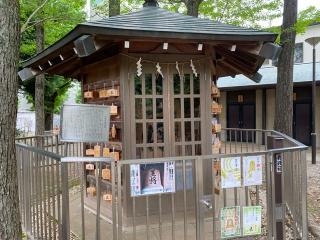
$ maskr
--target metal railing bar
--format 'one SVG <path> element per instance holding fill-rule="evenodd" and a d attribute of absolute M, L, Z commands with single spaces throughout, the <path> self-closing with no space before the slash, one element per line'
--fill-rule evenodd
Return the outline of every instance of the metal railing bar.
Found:
<path fill-rule="evenodd" d="M 216 195 L 215 190 L 216 182 L 215 182 L 216 180 L 215 171 L 212 171 L 212 197 L 211 195 L 212 201 L 212 215 L 213 213 L 212 219 L 212 223 L 213 239 L 216 239 L 216 226 L 215 221 L 216 205 Z M 212 165 L 214 165 L 214 161 L 216 160 L 212 160 Z"/>
<path fill-rule="evenodd" d="M 133 217 L 132 221 L 133 225 L 133 239 L 136 240 L 136 206 L 135 199 L 137 198 L 133 197 Z"/>
<path fill-rule="evenodd" d="M 150 238 L 150 229 L 149 214 L 149 196 L 147 195 L 145 199 L 146 199 L 146 220 L 147 236 L 147 240 L 151 239 Z"/>
<path fill-rule="evenodd" d="M 52 202 L 53 203 L 52 206 L 53 218 L 53 222 L 52 226 L 54 230 L 53 233 L 53 239 L 57 239 L 56 234 L 57 225 L 56 224 L 56 194 L 54 193 L 55 189 L 55 185 L 54 170 L 54 160 L 52 159 L 50 159 L 51 163 L 51 182 L 52 186 L 51 190 Z"/>
<path fill-rule="evenodd" d="M 81 210 L 81 239 L 84 240 L 85 238 L 85 217 L 84 206 L 84 202 L 85 184 L 86 184 L 85 177 L 85 165 L 83 164 L 81 164 L 81 168 L 80 169 L 81 173 L 80 176 L 81 180 L 80 185 L 80 192 Z M 113 202 L 113 199 L 112 200 Z"/>
<path fill-rule="evenodd" d="M 268 235 L 268 239 L 271 240 L 273 239 L 273 229 L 272 220 L 273 213 L 272 209 L 273 205 L 272 201 L 272 197 L 271 192 L 272 194 L 272 188 L 271 184 L 266 184 L 266 188 L 267 206 L 267 212 L 268 220 L 267 218 L 268 223 L 267 225 Z M 269 183 L 270 183 L 271 179 L 271 173 L 272 175 L 271 168 L 272 168 L 271 163 L 272 165 L 271 158 L 272 154 L 266 154 L 265 156 L 265 160 L 266 178 L 266 182 Z"/>
<path fill-rule="evenodd" d="M 158 201 L 159 199 L 159 236 L 160 240 L 162 240 L 162 203 L 161 194 L 157 195 L 159 196 Z"/>
<path fill-rule="evenodd" d="M 50 238 L 48 239 L 52 239 L 53 235 L 53 233 L 52 228 L 53 230 L 52 221 L 52 216 L 53 214 L 51 210 L 53 204 L 51 203 L 52 199 L 52 192 L 51 194 L 52 185 L 53 185 L 51 181 L 50 168 L 50 158 L 47 158 L 47 162 L 48 166 L 46 167 L 47 169 L 47 185 L 48 183 L 47 189 L 47 193 L 48 209 L 49 233 Z"/>
<path fill-rule="evenodd" d="M 40 231 L 40 235 L 41 237 L 44 236 L 43 219 L 43 213 L 42 208 L 43 210 L 42 201 L 42 175 L 41 166 L 41 162 L 39 159 L 40 157 L 38 153 L 36 153 L 36 161 L 37 165 L 36 167 L 38 171 L 37 176 L 38 182 L 37 191 L 38 201 L 39 211 L 38 215 L 39 221 Z"/>
<path fill-rule="evenodd" d="M 283 137 L 287 140 L 296 145 L 301 146 L 305 146 L 305 145 L 296 140 L 291 137 L 277 131 L 273 130 L 256 129 L 235 128 L 224 128 L 221 130 L 230 130 L 230 131 L 234 130 L 242 132 L 245 131 L 251 131 L 267 133 L 272 133 L 279 136 Z"/>
<path fill-rule="evenodd" d="M 123 232 L 122 225 L 122 196 L 121 179 L 121 163 L 120 165 L 118 161 L 117 163 L 117 184 L 118 182 L 117 187 L 118 187 L 117 192 L 118 196 L 117 200 L 118 208 L 118 232 L 117 237 L 118 235 L 118 240 L 122 240 L 122 230 Z"/>
<path fill-rule="evenodd" d="M 59 239 L 62 239 L 62 229 L 61 224 L 62 226 L 61 214 L 62 216 L 61 209 L 61 189 L 60 182 L 61 184 L 60 175 L 60 171 L 61 165 L 58 161 L 56 164 L 56 174 L 57 172 L 56 178 L 57 186 L 56 190 L 57 200 L 57 206 L 58 224 L 58 233 Z"/>
<path fill-rule="evenodd" d="M 113 159 L 114 158 L 97 157 L 62 157 L 60 158 L 62 163 L 77 163 L 82 162 L 101 163 L 101 162 L 106 163 L 111 163 Z"/>
<path fill-rule="evenodd" d="M 42 217 L 44 221 L 44 227 L 45 239 L 48 239 L 48 235 L 47 212 L 47 206 L 46 185 L 46 167 L 43 165 L 47 164 L 45 162 L 46 157 L 45 156 L 41 156 L 41 161 L 40 161 L 43 167 L 41 168 L 42 172 L 42 183 L 43 181 L 41 193 L 42 193 L 43 213 Z"/>
<path fill-rule="evenodd" d="M 171 195 L 171 202 L 172 218 L 171 220 L 172 224 L 171 234 L 172 236 L 172 240 L 175 240 L 175 200 L 173 192 Z"/>
<path fill-rule="evenodd" d="M 26 149 L 32 152 L 37 153 L 37 155 L 46 156 L 59 161 L 61 158 L 62 157 L 58 154 L 47 151 L 37 147 L 31 146 L 24 144 L 20 143 L 16 143 L 16 147 L 17 146 L 21 148 Z"/>
<path fill-rule="evenodd" d="M 111 164 L 111 171 L 112 189 L 112 210 L 113 228 L 113 239 L 116 240 L 118 239 L 117 234 L 117 225 L 114 221 L 118 222 L 117 221 L 117 205 L 116 184 L 116 170 L 115 161 L 112 161 Z M 135 220 L 134 222 L 134 230 L 135 228 Z M 135 230 L 134 232 L 134 240 L 135 238 Z M 135 204 L 134 206 L 134 211 L 135 209 Z M 135 199 L 132 200 L 135 201 Z M 135 213 L 134 216 L 135 218 Z"/>
<path fill-rule="evenodd" d="M 97 210 L 96 219 L 96 240 L 100 240 L 101 231 L 100 226 L 100 218 L 101 212 L 100 214 L 101 208 L 101 178 L 102 178 L 101 174 L 102 168 L 102 164 L 101 162 L 97 162 L 96 165 L 97 166 L 96 170 L 97 170 L 96 176 L 96 180 L 97 198 L 97 206 L 96 212 Z"/>
<path fill-rule="evenodd" d="M 184 239 L 187 239 L 187 202 L 186 185 L 186 164 L 185 160 L 182 161 L 183 167 L 183 194 L 184 214 Z"/>

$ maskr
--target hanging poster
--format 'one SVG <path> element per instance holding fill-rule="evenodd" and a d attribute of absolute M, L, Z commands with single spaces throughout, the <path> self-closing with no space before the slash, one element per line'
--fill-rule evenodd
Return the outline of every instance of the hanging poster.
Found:
<path fill-rule="evenodd" d="M 244 186 L 262 185 L 262 156 L 250 156 L 246 157 L 243 157 L 243 162 Z"/>
<path fill-rule="evenodd" d="M 221 238 L 230 238 L 237 237 L 241 236 L 240 214 L 240 206 L 236 206 L 234 207 L 226 207 L 221 209 Z"/>
<path fill-rule="evenodd" d="M 132 197 L 137 196 L 142 196 L 147 195 L 164 193 L 175 192 L 176 188 L 175 187 L 175 162 L 166 162 L 164 163 L 140 164 L 136 164 L 130 165 L 130 175 L 131 195 Z"/>
<path fill-rule="evenodd" d="M 262 208 L 261 206 L 252 206 L 248 207 L 243 207 L 243 236 L 258 235 L 260 235 L 261 234 Z"/>
<path fill-rule="evenodd" d="M 221 187 L 224 188 L 230 188 L 241 187 L 241 158 L 239 157 L 232 157 L 228 158 L 221 158 Z"/>

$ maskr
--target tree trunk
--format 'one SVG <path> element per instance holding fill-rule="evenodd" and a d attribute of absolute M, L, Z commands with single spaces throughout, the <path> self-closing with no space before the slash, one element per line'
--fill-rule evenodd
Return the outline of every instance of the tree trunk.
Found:
<path fill-rule="evenodd" d="M 15 144 L 17 102 L 18 80 L 17 75 L 19 56 L 20 33 L 19 26 L 19 1 L 13 0 L 2 0 L 0 3 L 0 104 L 0 190 L 0 239 L 13 240 L 22 239 L 19 209 L 17 174 L 17 168 Z"/>
<path fill-rule="evenodd" d="M 45 123 L 44 102 L 44 90 L 45 78 L 44 74 L 42 74 L 36 77 L 35 86 L 35 109 L 36 121 L 35 134 L 38 135 L 43 135 L 45 128 Z M 44 27 L 42 22 L 38 24 L 36 26 L 36 43 L 37 51 L 38 53 L 44 50 Z"/>
<path fill-rule="evenodd" d="M 280 40 L 283 48 L 281 53 L 279 57 L 278 66 L 278 76 L 276 90 L 276 104 L 275 121 L 274 128 L 278 131 L 286 134 L 292 137 L 293 111 L 293 73 L 294 55 L 296 32 L 294 26 L 297 20 L 297 0 L 284 0 L 284 7 L 282 31 Z"/>
<path fill-rule="evenodd" d="M 116 16 L 116 15 L 120 15 L 120 0 L 109 0 L 109 17 Z"/>
<path fill-rule="evenodd" d="M 187 15 L 194 16 L 194 17 L 198 17 L 199 11 L 199 7 L 203 0 L 184 0 L 184 2 L 187 8 Z"/>
<path fill-rule="evenodd" d="M 53 114 L 51 113 L 45 113 L 45 130 L 47 131 L 51 131 L 53 128 Z"/>

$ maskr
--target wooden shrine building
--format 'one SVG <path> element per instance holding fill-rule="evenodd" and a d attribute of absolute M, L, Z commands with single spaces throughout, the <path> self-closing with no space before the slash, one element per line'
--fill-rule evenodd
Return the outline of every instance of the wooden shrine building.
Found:
<path fill-rule="evenodd" d="M 82 83 L 83 103 L 113 105 L 111 124 L 112 129 L 110 139 L 106 146 L 115 157 L 122 159 L 132 159 L 212 154 L 212 104 L 211 87 L 219 77 L 242 74 L 257 82 L 261 77 L 257 72 L 266 58 L 274 60 L 279 52 L 279 47 L 273 44 L 276 38 L 275 34 L 258 30 L 229 25 L 209 20 L 187 16 L 161 9 L 155 0 L 145 1 L 143 8 L 136 12 L 95 21 L 86 22 L 78 25 L 62 39 L 25 62 L 24 69 L 18 73 L 22 80 L 31 79 L 40 74 L 56 75 L 77 79 Z M 123 207 L 126 214 L 130 216 L 130 198 L 129 175 L 124 175 L 122 180 L 126 202 Z M 87 172 L 87 187 L 90 187 L 90 168 Z M 87 145 L 88 150 L 94 147 Z M 140 209 L 145 207 L 141 202 Z M 107 186 L 104 191 L 109 191 Z"/>

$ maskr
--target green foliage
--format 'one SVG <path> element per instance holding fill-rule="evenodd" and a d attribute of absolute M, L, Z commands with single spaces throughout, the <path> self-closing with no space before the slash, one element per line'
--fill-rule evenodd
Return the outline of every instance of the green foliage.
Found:
<path fill-rule="evenodd" d="M 85 0 L 41 0 L 39 5 L 39 0 L 20 0 L 20 19 L 22 30 L 25 29 L 21 34 L 21 59 L 25 60 L 36 53 L 35 32 L 35 25 L 42 22 L 44 24 L 45 34 L 45 47 L 49 46 L 64 36 L 78 24 L 85 20 L 85 12 L 83 11 L 85 4 Z M 43 7 L 37 11 L 38 7 L 46 1 Z M 34 13 L 35 13 L 31 19 L 28 18 Z"/>
<path fill-rule="evenodd" d="M 320 10 L 313 6 L 310 7 L 300 12 L 298 16 L 298 20 L 296 25 L 296 29 L 297 33 L 303 33 L 305 32 L 307 27 L 313 23 L 320 22 Z"/>
<path fill-rule="evenodd" d="M 59 76 L 54 76 L 52 77 L 46 77 L 45 86 L 45 92 L 44 90 L 45 96 L 44 95 L 45 101 L 45 112 L 49 113 L 53 113 L 57 114 L 60 113 L 61 107 L 63 103 L 67 98 L 68 97 L 67 93 L 70 87 L 74 86 L 73 80 L 64 78 Z M 35 87 L 34 81 L 31 80 L 26 82 L 25 83 L 22 87 L 22 90 L 27 93 L 27 99 L 28 103 L 32 104 L 32 110 L 34 110 Z"/>
<path fill-rule="evenodd" d="M 79 84 L 77 85 L 76 86 L 76 96 L 75 101 L 77 104 L 81 104 L 82 102 L 82 90 Z"/>
<path fill-rule="evenodd" d="M 225 23 L 246 27 L 261 28 L 262 22 L 269 21 L 281 16 L 282 0 L 217 0 L 205 0 L 200 6 L 200 15 L 211 18 L 211 19 Z"/>
<path fill-rule="evenodd" d="M 260 28 L 262 21 L 270 21 L 278 17 L 280 17 L 282 8 L 282 0 L 211 0 L 205 0 L 200 4 L 199 15 L 200 17 L 204 17 L 230 24 L 241 26 Z M 183 0 L 159 0 L 160 6 L 166 9 L 174 12 L 178 12 L 186 14 L 187 9 Z M 144 0 L 121 0 L 121 13 L 127 13 L 139 10 L 144 2 Z M 100 16 L 108 16 L 108 0 L 103 0 L 102 4 L 94 5 L 94 11 Z"/>
<path fill-rule="evenodd" d="M 312 6 L 308 8 L 300 12 L 299 11 L 297 22 L 294 28 L 290 29 L 285 30 L 287 31 L 296 31 L 297 34 L 302 34 L 306 31 L 307 27 L 314 23 L 320 22 L 320 10 L 313 6 Z M 280 41 L 280 36 L 282 32 L 281 26 L 274 26 L 269 28 L 268 28 L 265 30 L 279 34 L 277 39 L 276 41 L 279 45 Z"/>
<path fill-rule="evenodd" d="M 36 54 L 36 40 L 35 25 L 43 22 L 45 32 L 44 37 L 45 47 L 48 47 L 63 37 L 77 25 L 85 20 L 85 12 L 83 11 L 85 4 L 85 0 L 20 0 L 20 20 L 22 28 L 21 36 L 20 57 L 22 61 L 27 59 Z M 59 76 L 50 77 L 46 76 L 45 87 L 45 111 L 48 113 L 58 113 L 62 104 L 67 97 L 67 93 L 72 81 Z M 34 80 L 32 80 L 24 83 L 21 87 L 25 96 L 32 105 L 34 105 Z M 39 8 L 43 3 L 43 7 Z"/>

